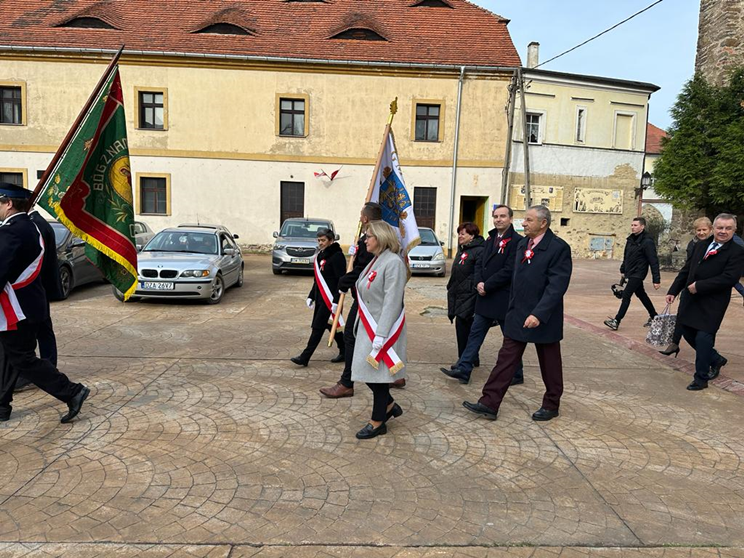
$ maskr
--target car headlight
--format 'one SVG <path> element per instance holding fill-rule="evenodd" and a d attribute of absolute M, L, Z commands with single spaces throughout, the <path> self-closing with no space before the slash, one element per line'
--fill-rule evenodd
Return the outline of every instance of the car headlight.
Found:
<path fill-rule="evenodd" d="M 274 249 L 277 250 L 285 250 L 287 246 L 286 244 L 278 244 L 278 243 L 274 245 Z"/>
<path fill-rule="evenodd" d="M 443 260 L 445 259 L 444 255 L 442 251 L 436 252 L 432 259 L 435 260 Z"/>
<path fill-rule="evenodd" d="M 186 270 L 181 273 L 181 277 L 206 277 L 210 275 L 210 274 L 209 270 Z"/>

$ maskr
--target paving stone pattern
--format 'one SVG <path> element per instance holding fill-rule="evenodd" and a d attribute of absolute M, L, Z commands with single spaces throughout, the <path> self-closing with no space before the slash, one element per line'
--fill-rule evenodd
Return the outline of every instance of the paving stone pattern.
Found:
<path fill-rule="evenodd" d="M 310 313 L 304 307 L 310 276 L 271 276 L 268 257 L 252 256 L 247 259 L 246 286 L 229 291 L 219 307 L 170 302 L 118 303 L 105 285 L 82 288 L 52 310 L 60 345 L 60 368 L 91 387 L 92 395 L 74 424 L 59 424 L 65 408 L 37 389 L 17 394 L 12 420 L 0 426 L 0 556 L 389 557 L 616 557 L 744 556 L 743 406 L 741 397 L 713 387 L 697 394 L 684 390 L 690 377 L 603 337 L 568 325 L 563 349 L 566 384 L 560 419 L 536 424 L 529 415 L 540 406 L 542 385 L 533 348 L 525 356 L 525 385 L 510 389 L 496 423 L 480 419 L 461 408 L 463 399 L 476 400 L 502 340 L 497 329 L 489 336 L 471 385 L 462 387 L 437 371 L 457 359 L 453 328 L 443 316 L 421 316 L 426 308 L 444 304 L 444 279 L 413 278 L 407 299 L 409 331 L 409 386 L 393 392 L 405 415 L 390 422 L 388 435 L 365 442 L 353 437 L 371 413 L 371 392 L 359 384 L 354 398 L 327 400 L 317 390 L 336 381 L 342 365 L 329 363 L 337 350 L 321 347 L 308 368 L 298 368 L 286 359 L 300 352 L 309 333 Z"/>

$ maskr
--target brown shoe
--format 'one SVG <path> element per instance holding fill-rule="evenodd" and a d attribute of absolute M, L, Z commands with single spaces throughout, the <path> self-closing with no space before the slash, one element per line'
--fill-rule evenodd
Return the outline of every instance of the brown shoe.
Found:
<path fill-rule="evenodd" d="M 354 394 L 354 388 L 349 388 L 340 383 L 338 383 L 333 386 L 319 389 L 320 393 L 329 398 L 333 398 L 352 397 Z"/>
<path fill-rule="evenodd" d="M 407 379 L 403 378 L 393 382 L 390 387 L 397 388 L 404 388 L 406 384 L 406 380 Z"/>

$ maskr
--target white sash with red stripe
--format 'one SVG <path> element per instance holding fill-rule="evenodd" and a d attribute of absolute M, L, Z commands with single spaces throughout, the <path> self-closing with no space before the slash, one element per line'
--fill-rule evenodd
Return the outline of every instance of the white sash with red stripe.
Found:
<path fill-rule="evenodd" d="M 398 373 L 405 365 L 399 357 L 393 348 L 401 334 L 405 321 L 405 310 L 404 307 L 393 325 L 392 330 L 392 334 L 386 339 L 382 348 L 378 350 L 373 349 L 366 359 L 368 363 L 378 370 L 381 359 L 387 366 L 392 376 Z M 377 323 L 366 306 L 361 295 L 357 298 L 359 310 L 359 316 L 370 340 L 373 342 L 376 335 Z"/>
<path fill-rule="evenodd" d="M 326 306 L 331 313 L 330 320 L 331 324 L 335 319 L 335 315 L 332 310 L 333 299 L 333 295 L 322 274 L 318 260 L 318 256 L 315 257 L 314 264 L 314 270 L 316 282 L 319 288 L 320 293 Z M 338 323 L 340 328 L 344 327 L 345 323 L 343 318 L 340 314 Z"/>
<path fill-rule="evenodd" d="M 7 283 L 0 294 L 0 331 L 13 331 L 17 329 L 17 323 L 27 318 L 22 310 L 17 298 L 15 291 L 25 287 L 34 281 L 38 276 L 41 270 L 45 248 L 43 239 L 37 227 L 34 225 L 39 235 L 39 242 L 41 249 L 40 253 L 36 258 L 19 276 L 14 283 Z"/>

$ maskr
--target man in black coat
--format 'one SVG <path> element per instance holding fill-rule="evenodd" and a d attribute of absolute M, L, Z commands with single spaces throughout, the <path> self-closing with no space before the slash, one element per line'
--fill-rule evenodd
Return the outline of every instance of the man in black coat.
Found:
<path fill-rule="evenodd" d="M 631 235 L 627 238 L 623 262 L 620 267 L 621 281 L 627 281 L 623 293 L 620 307 L 615 317 L 604 321 L 604 324 L 613 330 L 617 330 L 629 307 L 631 298 L 635 294 L 642 303 L 649 314 L 649 319 L 644 326 L 649 326 L 657 313 L 650 299 L 643 286 L 643 282 L 651 268 L 654 289 L 659 290 L 661 282 L 659 264 L 656 248 L 653 240 L 645 230 L 646 220 L 642 217 L 635 217 L 631 224 Z"/>
<path fill-rule="evenodd" d="M 0 319 L 0 337 L 5 357 L 5 362 L 0 379 L 0 421 L 6 421 L 10 419 L 13 390 L 19 373 L 45 391 L 68 405 L 68 413 L 61 418 L 62 423 L 70 422 L 79 412 L 90 391 L 87 387 L 72 382 L 50 362 L 36 357 L 35 352 L 39 327 L 48 317 L 48 305 L 40 274 L 43 257 L 40 234 L 29 216 L 25 212 L 31 192 L 12 184 L 0 183 L 0 220 L 3 224 L 0 228 L 0 285 L 3 289 L 2 315 Z M 56 250 L 54 245 L 47 249 Z"/>
<path fill-rule="evenodd" d="M 707 240 L 698 242 L 689 258 L 671 286 L 666 297 L 667 303 L 671 304 L 684 288 L 690 295 L 681 298 L 677 319 L 682 325 L 684 338 L 696 352 L 695 373 L 693 382 L 688 385 L 687 390 L 696 391 L 707 388 L 709 380 L 716 378 L 727 361 L 714 348 L 716 334 L 722 322 L 731 298 L 731 288 L 737 283 L 744 272 L 744 248 L 733 241 L 737 223 L 736 216 L 729 214 L 720 214 L 713 223 L 713 236 Z"/>
<path fill-rule="evenodd" d="M 338 284 L 338 292 L 348 293 L 351 289 L 353 301 L 346 319 L 347 326 L 344 330 L 344 341 L 346 346 L 345 355 L 345 366 L 339 381 L 333 386 L 321 388 L 320 393 L 329 398 L 350 397 L 354 395 L 354 384 L 351 379 L 351 370 L 355 343 L 354 326 L 358 312 L 357 295 L 355 285 L 361 273 L 373 259 L 374 255 L 367 251 L 365 242 L 366 236 L 362 234 L 357 243 L 355 249 L 350 251 L 355 257 L 352 269 L 341 277 Z M 360 218 L 363 231 L 370 221 L 382 220 L 382 210 L 380 204 L 373 202 L 369 202 L 362 208 Z"/>
<path fill-rule="evenodd" d="M 489 232 L 489 236 L 475 270 L 475 282 L 478 295 L 475 302 L 475 315 L 465 350 L 456 364 L 452 369 L 440 368 L 442 372 L 464 384 L 468 384 L 481 347 L 491 327 L 499 324 L 503 333 L 514 269 L 517 246 L 523 238 L 513 228 L 513 210 L 504 204 L 495 207 L 492 213 L 494 228 Z M 512 380 L 512 385 L 523 384 L 523 369 L 521 361 Z"/>
<path fill-rule="evenodd" d="M 533 420 L 546 421 L 558 416 L 563 386 L 562 362 L 560 348 L 560 342 L 563 337 L 563 298 L 568 288 L 572 271 L 571 247 L 550 230 L 551 215 L 549 209 L 543 206 L 534 206 L 526 211 L 523 226 L 526 237 L 521 240 L 517 248 L 514 273 L 504 331 L 505 338 L 496 363 L 482 391 L 483 395 L 477 403 L 463 402 L 463 406 L 473 412 L 495 421 L 501 403 L 508 389 L 528 343 L 535 343 L 542 376 L 546 389 L 541 408 L 532 415 Z"/>

